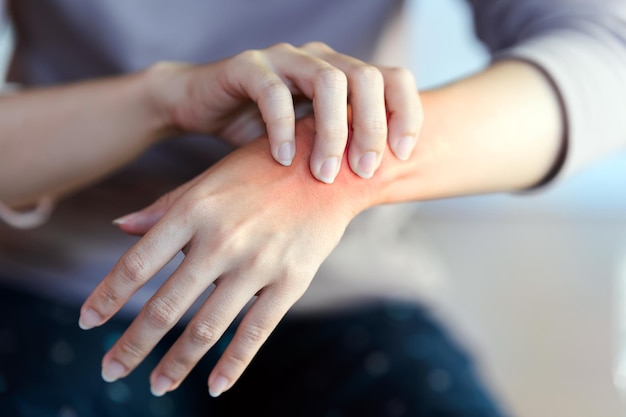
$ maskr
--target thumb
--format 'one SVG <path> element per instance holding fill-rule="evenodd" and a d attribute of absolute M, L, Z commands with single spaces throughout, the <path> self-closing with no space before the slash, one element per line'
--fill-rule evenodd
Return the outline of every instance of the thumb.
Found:
<path fill-rule="evenodd" d="M 164 198 L 167 194 L 160 198 L 152 204 L 141 210 L 122 216 L 112 221 L 113 225 L 117 226 L 124 232 L 131 235 L 136 235 L 140 236 L 145 234 L 152 226 L 154 226 L 167 211 L 170 205 L 168 205 L 166 200 L 170 198 Z"/>
<path fill-rule="evenodd" d="M 152 204 L 139 211 L 134 212 L 115 219 L 112 223 L 120 228 L 124 232 L 131 235 L 141 236 L 148 232 L 152 226 L 156 224 L 182 194 L 190 188 L 198 181 L 199 177 L 196 178 L 184 184 L 172 191 L 163 195 Z"/>

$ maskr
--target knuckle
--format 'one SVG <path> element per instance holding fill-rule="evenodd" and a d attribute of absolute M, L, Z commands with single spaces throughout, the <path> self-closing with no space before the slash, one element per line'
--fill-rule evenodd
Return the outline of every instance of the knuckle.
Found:
<path fill-rule="evenodd" d="M 249 362 L 246 357 L 244 357 L 241 351 L 237 350 L 235 351 L 225 352 L 224 359 L 228 365 L 232 374 L 238 374 L 242 372 L 247 366 Z"/>
<path fill-rule="evenodd" d="M 217 211 L 222 200 L 220 196 L 196 190 L 192 190 L 186 194 L 184 199 L 179 199 L 177 212 L 174 214 L 175 218 L 171 225 L 173 231 L 174 228 L 183 229 L 205 227 L 211 230 L 218 230 L 216 225 L 210 220 L 212 215 Z M 194 244 L 192 238 L 187 244 Z"/>
<path fill-rule="evenodd" d="M 218 332 L 217 329 L 218 327 L 215 319 L 206 318 L 201 321 L 196 323 L 190 324 L 189 333 L 189 341 L 194 345 L 205 347 L 212 345 L 217 339 Z"/>
<path fill-rule="evenodd" d="M 280 298 L 292 304 L 296 302 L 305 292 L 312 276 L 314 276 L 307 271 L 297 272 L 294 271 L 288 275 L 279 283 L 273 284 L 275 285 L 275 289 L 280 296 Z"/>
<path fill-rule="evenodd" d="M 110 285 L 106 285 L 101 288 L 100 294 L 100 299 L 108 306 L 116 306 L 120 299 L 119 295 Z"/>
<path fill-rule="evenodd" d="M 292 109 L 285 109 L 285 111 L 271 115 L 266 118 L 266 123 L 277 124 L 281 126 L 290 126 L 295 123 L 295 117 L 293 111 L 289 111 Z"/>
<path fill-rule="evenodd" d="M 141 278 L 149 268 L 149 263 L 146 255 L 144 255 L 138 248 L 127 252 L 122 256 L 119 262 L 119 270 L 124 278 L 129 282 L 133 284 L 137 284 L 141 282 Z"/>
<path fill-rule="evenodd" d="M 412 72 L 408 68 L 404 67 L 391 67 L 386 69 L 386 72 L 388 76 L 405 82 L 414 83 L 414 76 Z"/>
<path fill-rule="evenodd" d="M 242 338 L 245 344 L 249 346 L 258 346 L 264 342 L 269 336 L 270 332 L 269 327 L 263 323 L 256 324 L 247 324 L 242 330 Z"/>
<path fill-rule="evenodd" d="M 379 145 L 378 147 L 382 148 L 385 142 L 387 135 L 388 128 L 385 120 L 372 119 L 359 123 L 355 123 L 354 127 L 356 131 L 360 130 L 365 132 L 369 138 L 373 140 L 370 145 Z"/>
<path fill-rule="evenodd" d="M 259 50 L 255 49 L 250 49 L 241 52 L 237 54 L 233 57 L 232 62 L 236 65 L 253 63 L 257 63 L 263 60 L 263 52 Z"/>
<path fill-rule="evenodd" d="M 176 320 L 178 313 L 174 303 L 170 300 L 164 297 L 157 297 L 146 304 L 144 315 L 145 319 L 151 327 L 158 329 L 166 329 L 172 327 Z"/>
<path fill-rule="evenodd" d="M 249 242 L 244 231 L 242 231 L 243 227 L 238 230 L 234 227 L 223 227 L 215 231 L 215 235 L 220 237 L 220 241 L 216 245 L 213 252 L 218 256 L 225 258 L 231 259 L 236 257 L 242 253 L 245 253 Z"/>
<path fill-rule="evenodd" d="M 337 68 L 331 66 L 325 65 L 320 65 L 315 72 L 315 76 L 316 84 L 322 88 L 345 89 L 347 88 L 347 79 L 346 74 Z"/>
<path fill-rule="evenodd" d="M 379 69 L 374 66 L 365 64 L 360 64 L 355 67 L 351 72 L 351 76 L 357 83 L 371 86 L 373 84 L 378 85 L 382 85 L 384 82 L 383 76 Z"/>
<path fill-rule="evenodd" d="M 304 44 L 302 46 L 303 49 L 322 52 L 334 52 L 334 51 L 330 46 L 323 42 L 319 41 L 312 41 Z"/>
<path fill-rule="evenodd" d="M 194 221 L 191 219 L 203 219 L 216 208 L 216 204 L 214 200 L 208 196 L 198 191 L 192 191 L 186 195 L 184 199 L 180 200 L 179 207 L 180 205 L 180 212 L 178 217 L 180 217 L 182 222 L 190 222 L 186 224 L 183 223 L 183 227 L 188 227 Z"/>
<path fill-rule="evenodd" d="M 194 366 L 196 362 L 190 358 L 186 356 L 178 354 L 170 358 L 162 364 L 163 373 L 168 376 L 175 381 L 180 378 L 187 374 L 190 369 Z"/>
<path fill-rule="evenodd" d="M 333 148 L 344 143 L 347 139 L 348 135 L 348 130 L 347 125 L 335 123 L 328 123 L 319 127 L 318 134 L 326 143 L 330 144 Z"/>
<path fill-rule="evenodd" d="M 280 79 L 276 78 L 268 78 L 263 80 L 261 88 L 261 96 L 273 101 L 292 97 L 289 89 Z"/>
<path fill-rule="evenodd" d="M 269 47 L 268 50 L 274 50 L 292 52 L 297 49 L 293 46 L 293 45 L 287 42 L 279 42 Z"/>
<path fill-rule="evenodd" d="M 132 341 L 127 339 L 123 339 L 119 342 L 118 351 L 123 357 L 127 358 L 131 358 L 134 360 L 141 359 L 145 356 L 146 352 L 142 348 Z"/>

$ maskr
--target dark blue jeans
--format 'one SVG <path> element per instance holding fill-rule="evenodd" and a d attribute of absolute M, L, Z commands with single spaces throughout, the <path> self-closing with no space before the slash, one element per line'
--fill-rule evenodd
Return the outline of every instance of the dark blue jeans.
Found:
<path fill-rule="evenodd" d="M 130 323 L 120 320 L 113 320 L 100 328 L 84 332 L 77 327 L 78 307 L 59 304 L 10 289 L 0 289 L 0 417 L 78 417 L 205 416 L 384 417 L 417 416 L 440 417 L 465 416 L 495 417 L 503 415 L 482 385 L 466 354 L 423 309 L 415 305 L 380 302 L 331 314 L 315 316 L 289 316 L 285 318 L 236 385 L 216 400 L 208 396 L 207 375 L 232 334 L 232 329 L 196 368 L 179 389 L 160 398 L 150 396 L 148 374 L 181 331 L 175 328 L 141 366 L 125 379 L 109 384 L 100 379 L 100 362 L 103 354 Z"/>

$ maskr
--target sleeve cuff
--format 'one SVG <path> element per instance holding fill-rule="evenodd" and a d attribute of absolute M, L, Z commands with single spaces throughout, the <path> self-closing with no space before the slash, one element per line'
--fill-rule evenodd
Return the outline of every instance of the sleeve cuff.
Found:
<path fill-rule="evenodd" d="M 42 197 L 34 208 L 28 211 L 17 211 L 12 209 L 0 201 L 0 219 L 8 225 L 18 229 L 31 229 L 43 225 L 49 218 L 54 208 L 54 203 L 51 197 Z"/>
<path fill-rule="evenodd" d="M 593 31 L 582 33 L 569 29 L 554 29 L 548 34 L 531 38 L 516 46 L 496 53 L 493 60 L 518 59 L 527 61 L 536 65 L 545 72 L 555 86 L 563 105 L 566 136 L 565 154 L 560 168 L 554 177 L 564 178 L 569 176 L 595 160 L 624 148 L 626 144 L 626 85 L 623 78 L 626 68 L 626 60 L 625 45 L 616 38 L 610 38 L 605 34 L 597 33 L 595 37 Z"/>

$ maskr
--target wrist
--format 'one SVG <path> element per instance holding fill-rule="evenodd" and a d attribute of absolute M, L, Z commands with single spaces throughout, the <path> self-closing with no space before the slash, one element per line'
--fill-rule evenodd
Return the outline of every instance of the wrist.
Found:
<path fill-rule="evenodd" d="M 533 66 L 523 62 L 514 61 L 495 64 L 479 73 L 444 87 L 420 93 L 424 111 L 424 122 L 414 152 L 408 161 L 399 161 L 389 152 L 385 153 L 381 165 L 374 178 L 378 204 L 418 201 L 489 193 L 522 191 L 539 183 L 558 162 L 564 141 L 561 109 L 555 91 L 543 74 Z"/>
<path fill-rule="evenodd" d="M 455 184 L 446 184 L 445 179 L 439 178 L 437 174 L 439 163 L 451 144 L 446 140 L 447 120 L 447 113 L 442 91 L 438 90 L 419 92 L 424 111 L 424 121 L 413 152 L 407 160 L 399 160 L 389 148 L 385 152 L 381 161 L 381 165 L 372 179 L 373 199 L 375 205 L 399 203 L 432 199 L 444 197 L 455 193 L 447 188 Z"/>
<path fill-rule="evenodd" d="M 296 124 L 296 133 L 297 149 L 295 157 L 291 166 L 285 167 L 275 162 L 271 157 L 267 138 L 262 138 L 260 142 L 256 141 L 256 146 L 261 146 L 264 150 L 263 161 L 273 167 L 272 171 L 276 177 L 272 183 L 281 184 L 283 189 L 292 190 L 298 189 L 305 193 L 310 201 L 315 201 L 337 214 L 341 213 L 350 221 L 361 212 L 378 204 L 378 191 L 381 181 L 376 175 L 369 179 L 364 179 L 353 172 L 349 165 L 347 151 L 342 159 L 340 170 L 333 184 L 324 183 L 315 178 L 311 172 L 309 162 L 313 149 L 315 134 L 315 124 L 314 115 L 309 115 L 298 120 Z"/>
<path fill-rule="evenodd" d="M 180 103 L 183 102 L 187 86 L 189 69 L 191 65 L 166 61 L 156 63 L 140 73 L 139 76 L 142 87 L 144 107 L 148 110 L 159 139 L 178 134 L 184 131 L 181 125 L 179 113 Z"/>
<path fill-rule="evenodd" d="M 407 161 L 398 160 L 389 149 L 385 153 L 373 182 L 375 204 L 390 204 L 438 199 L 513 190 L 521 187 L 507 175 L 507 163 L 514 164 L 513 158 L 508 157 L 510 152 L 492 144 L 498 140 L 495 135 L 486 134 L 480 126 L 488 126 L 490 121 L 472 117 L 466 107 L 471 98 L 445 87 L 420 93 L 424 111 L 424 122 L 413 153 Z"/>

